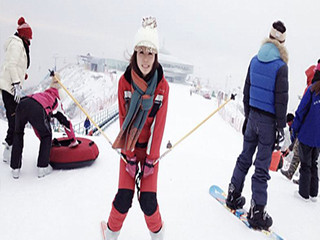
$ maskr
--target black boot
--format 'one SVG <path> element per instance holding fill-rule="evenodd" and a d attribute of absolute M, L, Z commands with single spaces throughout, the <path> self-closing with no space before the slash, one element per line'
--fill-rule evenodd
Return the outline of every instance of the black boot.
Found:
<path fill-rule="evenodd" d="M 250 225 L 253 229 L 268 230 L 270 226 L 271 226 L 273 222 L 271 217 L 269 216 L 265 210 L 264 211 L 265 206 L 259 205 L 255 205 L 255 202 L 252 200 L 251 206 L 249 211 L 248 214 L 247 218 Z"/>
<path fill-rule="evenodd" d="M 294 183 L 299 185 L 299 179 L 293 179 L 293 183 Z"/>
<path fill-rule="evenodd" d="M 242 195 L 241 197 L 241 193 L 237 192 L 236 193 L 235 187 L 231 182 L 229 185 L 228 191 L 228 195 L 226 200 L 226 204 L 229 208 L 234 210 L 238 209 L 242 209 L 245 204 L 245 199 Z"/>

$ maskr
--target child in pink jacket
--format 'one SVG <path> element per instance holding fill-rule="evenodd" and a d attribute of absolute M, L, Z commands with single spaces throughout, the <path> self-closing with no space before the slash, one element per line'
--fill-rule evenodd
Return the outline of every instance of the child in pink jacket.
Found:
<path fill-rule="evenodd" d="M 52 134 L 50 122 L 51 118 L 54 117 L 64 126 L 66 134 L 71 141 L 70 147 L 76 147 L 77 143 L 71 122 L 64 114 L 58 90 L 61 86 L 53 78 L 50 87 L 43 92 L 33 94 L 21 99 L 21 100 L 16 109 L 16 118 L 13 146 L 10 165 L 12 169 L 13 178 L 19 178 L 20 170 L 22 162 L 23 138 L 25 125 L 28 121 L 34 129 L 36 134 L 40 140 L 40 146 L 37 165 L 38 169 L 38 177 L 43 177 L 51 172 L 52 168 L 49 164 L 49 160 L 52 138 Z"/>

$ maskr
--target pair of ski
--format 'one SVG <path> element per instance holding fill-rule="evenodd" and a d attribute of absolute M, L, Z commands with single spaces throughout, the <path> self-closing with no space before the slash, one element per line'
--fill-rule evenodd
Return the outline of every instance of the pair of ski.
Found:
<path fill-rule="evenodd" d="M 245 210 L 241 209 L 237 210 L 233 210 L 227 207 L 226 203 L 226 199 L 227 195 L 226 194 L 219 186 L 214 185 L 210 187 L 209 192 L 211 196 L 212 196 L 222 205 L 230 212 L 234 215 L 245 224 L 248 228 L 253 229 L 250 225 L 247 219 L 247 213 Z M 279 240 L 284 240 L 283 238 L 273 231 L 271 230 L 255 230 L 263 233 L 272 239 Z"/>

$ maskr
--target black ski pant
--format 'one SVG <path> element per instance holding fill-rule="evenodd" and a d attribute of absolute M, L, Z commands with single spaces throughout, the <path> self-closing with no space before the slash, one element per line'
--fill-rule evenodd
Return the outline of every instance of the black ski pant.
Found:
<path fill-rule="evenodd" d="M 50 120 L 44 109 L 40 103 L 33 99 L 28 97 L 24 97 L 20 102 L 17 107 L 16 112 L 15 130 L 14 135 L 13 145 L 11 159 L 11 168 L 14 169 L 21 168 L 21 160 L 22 156 L 23 144 L 24 129 L 27 122 L 29 122 L 37 133 L 37 134 L 40 139 L 40 146 L 37 165 L 39 167 L 47 167 L 49 163 L 49 159 L 51 147 L 52 135 L 50 123 Z"/>
<path fill-rule="evenodd" d="M 317 160 L 319 155 L 319 148 L 315 147 L 311 147 L 300 142 L 299 147 L 299 152 L 301 164 L 300 172 L 299 185 L 299 191 L 300 195 L 304 197 L 304 198 L 315 197 L 318 195 L 318 184 L 319 184 Z"/>
<path fill-rule="evenodd" d="M 6 111 L 6 115 L 8 122 L 8 127 L 7 134 L 5 140 L 10 147 L 13 143 L 14 132 L 15 126 L 15 113 L 17 105 L 17 104 L 14 100 L 14 96 L 4 90 L 2 90 L 2 97 Z"/>

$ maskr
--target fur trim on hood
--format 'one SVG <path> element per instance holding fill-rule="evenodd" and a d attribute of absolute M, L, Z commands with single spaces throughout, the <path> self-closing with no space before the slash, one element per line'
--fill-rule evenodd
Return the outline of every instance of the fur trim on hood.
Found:
<path fill-rule="evenodd" d="M 273 43 L 279 50 L 281 59 L 287 64 L 288 64 L 288 53 L 286 47 L 277 40 L 268 38 L 266 38 L 262 43 L 262 45 L 266 43 Z"/>

